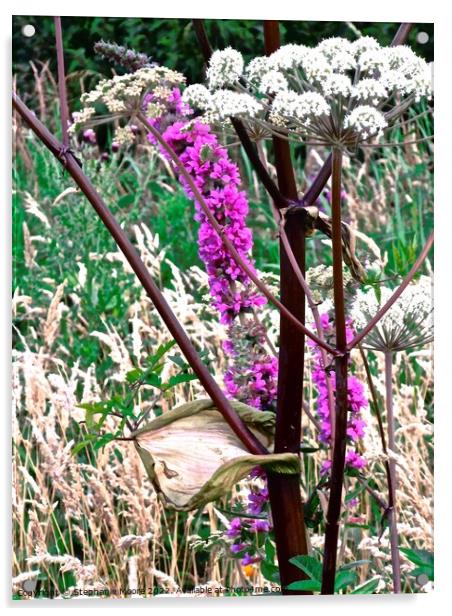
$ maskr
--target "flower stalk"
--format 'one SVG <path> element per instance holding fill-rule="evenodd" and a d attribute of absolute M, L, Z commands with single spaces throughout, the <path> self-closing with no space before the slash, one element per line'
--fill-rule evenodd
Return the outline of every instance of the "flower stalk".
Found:
<path fill-rule="evenodd" d="M 396 462 L 391 456 L 388 461 L 390 480 L 389 509 L 388 513 L 390 534 L 390 543 L 394 593 L 401 593 L 400 557 L 398 542 L 397 519 L 397 503 L 396 499 L 397 485 Z M 396 452 L 395 433 L 395 423 L 393 403 L 392 376 L 393 377 L 393 351 L 387 351 L 384 353 L 385 369 L 385 382 L 387 425 L 388 445 L 390 453 Z"/>
<path fill-rule="evenodd" d="M 333 148 L 332 153 L 332 240 L 333 262 L 334 292 L 334 307 L 336 334 L 336 347 L 342 354 L 335 359 L 336 388 L 335 421 L 335 427 L 333 455 L 330 484 L 330 494 L 327 513 L 322 583 L 321 594 L 334 594 L 334 588 L 337 554 L 337 549 L 345 463 L 347 427 L 348 401 L 347 379 L 349 355 L 347 351 L 344 291 L 343 278 L 341 220 L 341 195 L 342 151 L 338 148 Z"/>

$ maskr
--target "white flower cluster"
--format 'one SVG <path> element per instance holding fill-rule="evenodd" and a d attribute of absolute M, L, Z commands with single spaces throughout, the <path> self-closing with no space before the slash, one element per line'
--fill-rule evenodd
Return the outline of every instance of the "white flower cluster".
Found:
<path fill-rule="evenodd" d="M 271 130 L 273 124 L 278 135 L 284 126 L 285 133 L 292 133 L 302 140 L 309 137 L 321 144 L 341 144 L 352 147 L 378 137 L 388 125 L 387 117 L 394 121 L 406 107 L 406 96 L 410 103 L 432 95 L 430 66 L 407 46 L 382 47 L 373 37 L 362 37 L 353 42 L 339 36 L 322 40 L 315 48 L 294 44 L 285 45 L 267 57 L 258 56 L 245 65 L 241 54 L 230 47 L 213 53 L 207 71 L 207 89 L 198 84 L 187 89 L 184 99 L 199 110 L 223 119 L 230 110 L 231 116 L 246 115 L 256 124 Z M 328 122 L 324 121 L 327 116 L 332 117 Z M 236 96 L 228 95 L 228 91 Z"/>
<path fill-rule="evenodd" d="M 383 351 L 391 351 L 404 350 L 430 342 L 433 334 L 433 303 L 432 280 L 427 276 L 421 276 L 417 282 L 411 283 L 394 304 L 377 324 L 364 340 L 364 345 L 370 348 Z M 393 295 L 393 290 L 383 286 L 380 290 L 380 299 L 373 288 L 366 292 L 358 290 L 351 311 L 351 315 L 356 329 L 362 329 L 388 300 Z"/>
<path fill-rule="evenodd" d="M 326 100 L 321 94 L 314 92 L 308 92 L 303 94 L 299 94 L 292 92 L 283 91 L 276 95 L 272 104 L 270 117 L 276 124 L 280 124 L 284 123 L 284 118 L 291 119 L 296 119 L 308 126 L 314 118 L 324 116 L 330 115 L 330 108 Z"/>
<path fill-rule="evenodd" d="M 244 61 L 241 53 L 230 47 L 223 50 L 217 50 L 212 55 L 207 72 L 207 77 L 210 88 L 214 89 L 232 85 L 239 81 L 244 69 Z"/>
<path fill-rule="evenodd" d="M 212 93 L 202 85 L 198 84 L 194 84 L 186 89 L 183 94 L 183 101 L 193 107 L 205 112 L 206 116 L 206 121 L 213 121 L 224 120 L 232 116 L 239 116 L 254 117 L 261 109 L 261 105 L 255 98 L 248 94 L 222 89 L 218 89 Z"/>
<path fill-rule="evenodd" d="M 374 137 L 380 135 L 383 129 L 387 126 L 387 122 L 383 114 L 374 107 L 367 105 L 360 105 L 354 109 L 351 113 L 347 115 L 344 121 L 344 127 L 351 129 L 356 135 L 366 141 L 370 137 Z"/>
<path fill-rule="evenodd" d="M 82 95 L 81 100 L 83 107 L 81 111 L 73 114 L 74 122 L 69 129 L 74 132 L 95 115 L 96 111 L 95 104 L 104 105 L 110 114 L 126 115 L 131 112 L 135 112 L 139 109 L 146 92 L 158 89 L 160 93 L 160 98 L 170 94 L 172 87 L 181 85 L 185 82 L 185 78 L 182 74 L 165 67 L 143 67 L 135 72 L 122 75 L 116 75 L 110 79 L 101 80 L 93 90 Z"/>

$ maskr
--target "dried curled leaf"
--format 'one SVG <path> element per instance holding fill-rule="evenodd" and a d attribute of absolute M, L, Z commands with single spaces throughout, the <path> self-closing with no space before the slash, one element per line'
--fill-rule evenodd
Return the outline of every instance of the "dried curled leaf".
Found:
<path fill-rule="evenodd" d="M 179 510 L 189 510 L 198 508 L 222 496 L 255 467 L 261 465 L 280 473 L 295 473 L 299 471 L 299 457 L 293 453 L 258 455 L 250 454 L 209 399 L 204 399 L 182 405 L 153 420 L 133 435 L 137 451 L 143 462 L 148 475 L 160 497 L 166 506 Z M 232 406 L 249 428 L 264 445 L 269 447 L 272 442 L 275 418 L 274 413 L 259 411 L 240 402 L 232 401 Z"/>

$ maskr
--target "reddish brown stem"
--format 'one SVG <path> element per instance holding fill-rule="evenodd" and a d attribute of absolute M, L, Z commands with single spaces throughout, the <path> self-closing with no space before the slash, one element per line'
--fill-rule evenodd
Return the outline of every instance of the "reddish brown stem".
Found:
<path fill-rule="evenodd" d="M 301 416 L 303 400 L 304 352 L 305 336 L 281 313 L 280 324 L 280 342 L 277 397 L 277 410 L 275 440 L 275 452 L 299 452 L 301 436 Z M 286 586 L 302 577 L 301 572 L 288 561 L 293 557 L 302 554 L 307 554 L 308 550 L 300 489 L 300 475 L 285 476 L 268 473 L 268 484 L 283 594 L 297 593 L 301 591 L 288 591 Z M 283 242 L 280 240 L 280 278 L 281 302 L 304 323 L 305 317 L 305 294 L 290 263 L 290 259 Z M 288 143 L 274 136 L 273 141 L 279 190 L 286 199 L 295 200 L 297 196 L 296 182 Z M 305 269 L 305 237 L 302 218 L 296 213 L 285 222 L 284 229 L 295 261 L 303 276 Z M 265 21 L 264 25 L 265 51 L 270 54 L 280 47 L 279 24 L 274 21 Z"/>
<path fill-rule="evenodd" d="M 336 423 L 330 485 L 330 493 L 326 518 L 325 541 L 321 594 L 334 594 L 338 538 L 342 498 L 343 480 L 345 464 L 348 399 L 347 379 L 348 365 L 348 355 L 346 351 L 346 333 L 342 254 L 341 195 L 342 150 L 334 148 L 332 154 L 332 241 L 336 342 L 338 350 L 343 352 L 342 356 L 336 358 L 335 362 L 336 384 Z"/>
<path fill-rule="evenodd" d="M 195 348 L 160 291 L 134 247 L 112 214 L 86 176 L 72 153 L 67 151 L 64 158 L 65 168 L 85 195 L 121 250 L 152 301 L 171 334 L 176 341 L 185 357 L 207 392 L 230 427 L 251 453 L 257 454 L 268 453 L 260 441 L 253 435 L 232 408 L 229 402 L 212 376 L 202 362 Z M 47 148 L 61 161 L 62 145 L 26 106 L 17 95 L 13 93 L 13 106 Z"/>

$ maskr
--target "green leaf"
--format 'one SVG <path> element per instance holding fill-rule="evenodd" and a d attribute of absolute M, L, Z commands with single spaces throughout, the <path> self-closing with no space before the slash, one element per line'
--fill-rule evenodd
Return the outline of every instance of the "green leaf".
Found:
<path fill-rule="evenodd" d="M 286 588 L 289 590 L 295 590 L 317 592 L 321 592 L 321 582 L 315 580 L 309 579 L 311 580 L 302 580 L 290 583 Z"/>
<path fill-rule="evenodd" d="M 315 558 L 311 556 L 307 555 L 300 555 L 292 558 L 288 561 L 300 569 L 313 580 L 315 580 L 320 583 L 322 579 L 322 564 Z"/>
<path fill-rule="evenodd" d="M 149 368 L 154 367 L 167 352 L 176 344 L 176 340 L 172 340 L 165 344 L 159 346 L 157 350 L 154 354 L 147 358 L 147 363 Z"/>
<path fill-rule="evenodd" d="M 373 578 L 354 588 L 349 594 L 373 594 L 378 586 L 379 582 L 379 578 Z"/>
<path fill-rule="evenodd" d="M 334 583 L 335 592 L 338 592 L 348 586 L 356 583 L 358 578 L 356 574 L 352 571 L 346 571 L 342 570 L 337 572 L 335 579 L 335 585 Z"/>
<path fill-rule="evenodd" d="M 260 570 L 264 578 L 272 582 L 276 583 L 280 583 L 279 568 L 271 562 L 266 560 L 262 560 L 260 564 Z"/>
<path fill-rule="evenodd" d="M 127 382 L 131 383 L 135 383 L 137 381 L 142 377 L 143 373 L 144 372 L 140 369 L 134 369 L 128 372 L 127 371 L 126 378 Z"/>
<path fill-rule="evenodd" d="M 410 570 L 410 575 L 417 577 L 421 575 L 426 575 L 430 581 L 434 581 L 434 567 L 429 565 L 422 565 L 424 566 L 417 567 L 411 571 Z"/>
<path fill-rule="evenodd" d="M 273 563 L 276 555 L 276 549 L 274 543 L 270 540 L 271 539 L 267 536 L 265 540 L 265 548 L 266 560 L 272 563 Z"/>
<path fill-rule="evenodd" d="M 400 548 L 400 550 L 410 561 L 419 566 L 425 565 L 433 567 L 434 563 L 434 554 L 426 550 L 405 548 Z"/>
<path fill-rule="evenodd" d="M 182 374 L 184 373 L 172 376 L 164 386 L 166 391 L 166 389 L 168 389 L 172 388 L 181 383 L 197 380 L 198 377 L 194 374 Z"/>
<path fill-rule="evenodd" d="M 349 563 L 348 563 L 340 567 L 338 571 L 346 571 L 364 565 L 371 564 L 372 561 L 368 560 L 359 560 Z"/>

